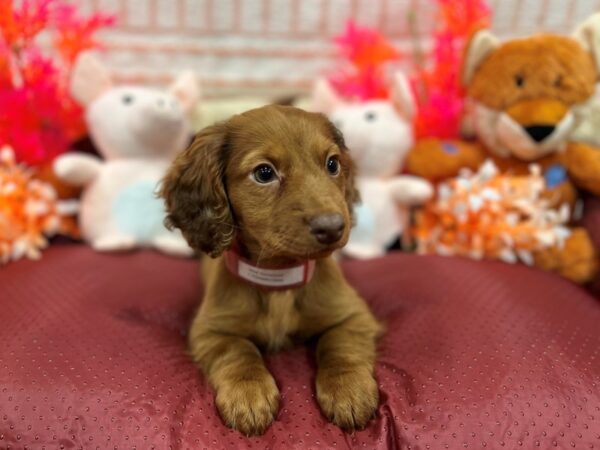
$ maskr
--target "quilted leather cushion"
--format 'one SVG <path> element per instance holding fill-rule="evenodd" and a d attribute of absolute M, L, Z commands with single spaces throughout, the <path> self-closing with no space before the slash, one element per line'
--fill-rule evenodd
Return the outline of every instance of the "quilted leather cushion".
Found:
<path fill-rule="evenodd" d="M 448 258 L 393 254 L 379 261 L 346 263 L 344 272 L 387 326 L 376 369 L 382 399 L 377 416 L 365 430 L 347 435 L 323 419 L 315 401 L 313 382 L 315 367 L 312 348 L 300 347 L 265 358 L 282 392 L 281 410 L 274 424 L 263 437 L 247 438 L 223 426 L 215 410 L 213 394 L 185 353 L 185 333 L 201 293 L 196 262 L 173 259 L 150 252 L 115 255 L 96 254 L 84 246 L 51 247 L 40 262 L 21 261 L 0 269 L 0 449 L 281 449 L 304 448 L 501 449 L 600 448 L 600 305 L 582 289 L 552 275 L 521 267 Z"/>

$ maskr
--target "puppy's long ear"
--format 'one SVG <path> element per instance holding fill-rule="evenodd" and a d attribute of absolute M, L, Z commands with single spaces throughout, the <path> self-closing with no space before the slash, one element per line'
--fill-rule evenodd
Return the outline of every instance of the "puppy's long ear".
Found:
<path fill-rule="evenodd" d="M 189 147 L 177 156 L 162 181 L 159 195 L 164 198 L 167 212 L 165 224 L 168 228 L 179 228 L 191 247 L 204 252 L 213 257 L 217 257 L 230 246 L 234 237 L 234 221 L 224 183 L 224 168 L 227 156 L 226 127 L 223 123 L 205 128 L 198 133 Z"/>

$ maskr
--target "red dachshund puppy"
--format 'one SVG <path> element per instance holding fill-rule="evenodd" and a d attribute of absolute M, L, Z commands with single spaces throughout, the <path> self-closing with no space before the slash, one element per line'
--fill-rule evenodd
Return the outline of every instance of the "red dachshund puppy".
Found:
<path fill-rule="evenodd" d="M 316 397 L 323 412 L 332 422 L 347 430 L 364 427 L 378 407 L 378 389 L 374 374 L 375 347 L 381 328 L 363 300 L 346 281 L 330 254 L 346 244 L 352 223 L 352 205 L 358 198 L 353 183 L 353 165 L 341 135 L 323 115 L 306 112 L 292 107 L 271 105 L 249 111 L 200 131 L 190 146 L 176 158 L 162 183 L 161 196 L 165 199 L 168 225 L 179 228 L 192 247 L 211 256 L 204 261 L 205 294 L 189 335 L 189 350 L 216 392 L 216 404 L 223 420 L 230 426 L 247 435 L 262 434 L 277 415 L 279 403 L 277 384 L 265 366 L 260 350 L 275 351 L 294 341 L 317 337 Z"/>

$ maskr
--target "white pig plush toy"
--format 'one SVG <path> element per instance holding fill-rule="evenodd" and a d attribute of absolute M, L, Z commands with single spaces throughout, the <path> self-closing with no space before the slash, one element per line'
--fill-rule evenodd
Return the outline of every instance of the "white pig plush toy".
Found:
<path fill-rule="evenodd" d="M 80 205 L 79 224 L 83 238 L 97 251 L 127 250 L 136 247 L 151 247 L 169 254 L 184 256 L 193 253 L 179 232 L 167 230 L 162 223 L 165 215 L 162 201 L 155 196 L 157 186 L 173 157 L 186 146 L 190 135 L 187 115 L 198 99 L 199 89 L 192 73 L 184 73 L 164 92 L 133 86 L 114 86 L 107 69 L 88 53 L 79 58 L 74 69 L 71 84 L 71 94 L 85 109 L 85 116 L 90 136 L 102 159 L 86 154 L 68 153 L 55 159 L 54 168 L 57 175 L 66 182 L 84 187 Z"/>
<path fill-rule="evenodd" d="M 416 107 L 407 81 L 402 73 L 397 73 L 394 78 L 390 99 L 349 102 L 341 99 L 325 79 L 318 80 L 313 91 L 311 109 L 325 113 L 342 133 L 357 168 L 357 185 L 363 202 L 355 207 L 356 224 L 351 233 L 349 241 L 343 251 L 345 255 L 357 258 L 370 258 L 380 256 L 400 237 L 408 220 L 407 207 L 421 204 L 432 196 L 433 190 L 430 182 L 414 176 L 400 175 L 406 157 L 414 142 L 412 121 Z"/>

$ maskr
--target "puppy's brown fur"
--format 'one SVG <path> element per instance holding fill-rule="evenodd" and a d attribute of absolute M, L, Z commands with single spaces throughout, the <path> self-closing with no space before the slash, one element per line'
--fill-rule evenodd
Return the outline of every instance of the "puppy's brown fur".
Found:
<path fill-rule="evenodd" d="M 273 105 L 249 111 L 201 131 L 188 149 L 178 156 L 163 181 L 161 195 L 165 198 L 168 214 L 167 223 L 181 229 L 191 246 L 217 259 L 205 259 L 203 269 L 206 290 L 202 304 L 193 322 L 189 337 L 190 351 L 216 391 L 216 404 L 226 424 L 248 435 L 263 433 L 278 413 L 279 393 L 275 381 L 264 365 L 259 349 L 276 350 L 296 339 L 303 340 L 318 336 L 316 394 L 323 413 L 336 424 L 346 429 L 362 428 L 374 414 L 378 404 L 378 391 L 373 372 L 376 339 L 382 330 L 365 303 L 348 284 L 330 254 L 346 243 L 350 229 L 352 205 L 357 195 L 353 182 L 353 166 L 340 134 L 324 116 L 285 106 Z M 281 291 L 263 291 L 239 280 L 228 271 L 219 255 L 237 240 L 248 259 L 267 267 L 295 263 L 307 259 L 317 259 L 314 277 L 302 288 Z M 319 243 L 308 227 L 311 218 L 324 213 L 339 213 L 345 218 L 343 238 L 331 246 Z M 268 162 L 278 171 L 281 181 L 262 186 L 251 178 L 254 168 Z M 326 169 L 326 160 L 336 154 L 341 162 L 340 175 L 332 176 Z"/>

